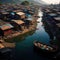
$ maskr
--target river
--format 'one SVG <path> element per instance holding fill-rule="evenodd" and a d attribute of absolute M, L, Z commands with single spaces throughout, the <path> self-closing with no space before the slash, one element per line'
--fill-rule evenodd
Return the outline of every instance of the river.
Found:
<path fill-rule="evenodd" d="M 21 41 L 16 43 L 16 60 L 50 60 L 46 57 L 42 57 L 44 56 L 38 55 L 38 54 L 34 52 L 33 47 L 33 42 L 34 40 L 38 40 L 44 43 L 49 44 L 50 38 L 48 34 L 45 30 L 43 25 L 42 24 L 41 19 L 42 21 L 42 17 L 40 17 L 40 19 L 39 17 L 37 21 L 40 23 L 37 23 L 37 28 L 39 29 L 35 30 L 35 32 L 33 34 L 26 37 L 24 37 L 26 38 Z M 43 14 L 40 10 L 39 12 L 39 16 L 42 16 Z"/>

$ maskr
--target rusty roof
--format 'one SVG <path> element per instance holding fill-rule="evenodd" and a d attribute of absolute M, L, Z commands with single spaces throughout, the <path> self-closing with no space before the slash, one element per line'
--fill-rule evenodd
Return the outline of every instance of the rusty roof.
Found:
<path fill-rule="evenodd" d="M 10 24 L 8 23 L 4 23 L 6 24 L 0 25 L 0 27 L 3 31 L 4 30 L 10 29 L 14 27 Z"/>
<path fill-rule="evenodd" d="M 16 14 L 21 15 L 19 16 L 26 14 L 22 12 L 17 12 Z"/>
<path fill-rule="evenodd" d="M 18 24 L 19 24 L 19 25 L 24 23 L 24 21 L 20 20 L 11 20 L 14 22 Z"/>

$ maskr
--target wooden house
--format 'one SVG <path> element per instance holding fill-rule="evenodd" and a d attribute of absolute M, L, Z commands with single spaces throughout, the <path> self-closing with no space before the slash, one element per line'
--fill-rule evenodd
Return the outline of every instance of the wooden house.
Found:
<path fill-rule="evenodd" d="M 47 13 L 51 13 L 52 11 L 48 9 L 45 9 L 46 14 Z"/>
<path fill-rule="evenodd" d="M 57 13 L 60 17 L 60 12 L 58 12 Z"/>
<path fill-rule="evenodd" d="M 54 17 L 54 20 L 58 23 L 60 23 L 60 17 Z"/>
<path fill-rule="evenodd" d="M 0 19 L 4 18 L 3 17 L 1 11 L 0 14 Z"/>
<path fill-rule="evenodd" d="M 18 12 L 15 14 L 19 15 L 21 19 L 25 19 L 26 15 L 25 17 L 25 13 L 21 12 Z"/>
<path fill-rule="evenodd" d="M 19 9 L 18 10 L 14 10 L 12 11 L 16 13 L 17 12 L 21 12 L 23 10 Z"/>
<path fill-rule="evenodd" d="M 2 15 L 2 19 L 5 20 L 6 20 L 9 13 L 4 10 L 1 11 Z"/>
<path fill-rule="evenodd" d="M 56 24 L 59 29 L 60 29 L 60 23 L 58 23 Z"/>
<path fill-rule="evenodd" d="M 1 12 L 1 13 L 5 15 L 8 14 L 9 14 L 6 10 L 2 9 Z"/>
<path fill-rule="evenodd" d="M 58 15 L 55 13 L 49 13 L 48 15 L 52 17 L 54 17 Z"/>
<path fill-rule="evenodd" d="M 29 25 L 33 24 L 34 22 L 33 18 L 31 17 L 29 17 L 25 20 L 29 22 Z"/>
<path fill-rule="evenodd" d="M 17 30 L 23 30 L 25 26 L 25 25 L 24 21 L 20 20 L 12 20 L 11 24 L 14 25 L 16 31 Z"/>
<path fill-rule="evenodd" d="M 29 12 L 32 16 L 34 13 L 33 11 L 29 11 Z"/>
<path fill-rule="evenodd" d="M 0 20 L 0 36 L 5 36 L 11 34 L 13 32 L 12 28 L 13 30 L 13 26 L 10 24 Z"/>
<path fill-rule="evenodd" d="M 58 29 L 57 35 L 57 39 L 60 40 L 60 23 L 57 23 L 56 25 Z"/>
<path fill-rule="evenodd" d="M 60 11 L 58 8 L 56 8 L 54 9 L 52 10 L 56 12 Z"/>

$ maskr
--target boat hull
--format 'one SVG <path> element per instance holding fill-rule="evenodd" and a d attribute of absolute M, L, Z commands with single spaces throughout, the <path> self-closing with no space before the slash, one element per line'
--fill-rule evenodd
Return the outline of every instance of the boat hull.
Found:
<path fill-rule="evenodd" d="M 33 50 L 39 54 L 42 54 L 46 56 L 54 56 L 58 51 L 57 50 L 53 51 L 50 51 L 43 49 L 40 48 L 34 44 L 33 48 L 35 49 Z"/>

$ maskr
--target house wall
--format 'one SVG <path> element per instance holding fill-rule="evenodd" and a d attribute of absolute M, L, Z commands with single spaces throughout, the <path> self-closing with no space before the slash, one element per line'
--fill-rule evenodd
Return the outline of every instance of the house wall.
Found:
<path fill-rule="evenodd" d="M 22 20 L 23 19 L 26 17 L 25 14 L 20 16 Z"/>
<path fill-rule="evenodd" d="M 23 24 L 20 25 L 12 21 L 11 24 L 14 26 L 14 30 L 19 31 L 17 30 L 22 30 L 22 27 L 26 26 Z"/>
<path fill-rule="evenodd" d="M 11 29 L 9 30 L 5 30 L 4 32 L 4 36 L 9 35 L 13 32 L 12 31 Z"/>

